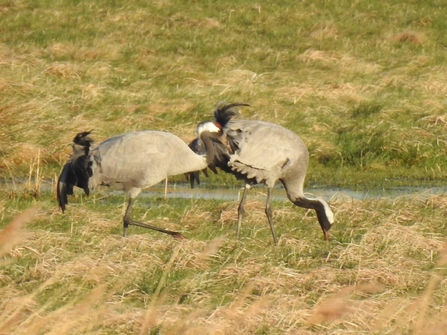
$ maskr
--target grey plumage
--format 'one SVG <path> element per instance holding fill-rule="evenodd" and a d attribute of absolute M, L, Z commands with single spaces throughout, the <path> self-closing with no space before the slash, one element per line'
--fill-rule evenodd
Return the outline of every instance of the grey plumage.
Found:
<path fill-rule="evenodd" d="M 99 185 L 112 186 L 122 189 L 128 194 L 129 200 L 125 215 L 123 219 L 123 233 L 125 237 L 128 225 L 135 225 L 162 232 L 177 238 L 185 238 L 182 234 L 132 220 L 130 214 L 133 201 L 143 189 L 151 186 L 163 180 L 168 176 L 181 174 L 206 168 L 211 163 L 213 146 L 208 144 L 214 132 L 220 131 L 215 125 L 207 125 L 209 128 L 201 127 L 198 131 L 200 137 L 206 148 L 210 148 L 210 152 L 205 152 L 206 156 L 196 154 L 179 138 L 171 133 L 158 131 L 143 131 L 127 133 L 113 137 L 103 142 L 94 148 L 90 147 L 91 141 L 80 141 L 84 146 L 76 144 L 72 157 L 64 167 L 58 181 L 57 195 L 60 208 L 64 211 L 67 203 L 67 195 L 73 194 L 73 186 L 82 186 L 86 194 L 93 188 Z M 83 137 L 85 133 L 79 133 L 75 139 Z"/>
<path fill-rule="evenodd" d="M 271 199 L 271 191 L 278 179 L 284 186 L 289 200 L 297 206 L 315 210 L 326 241 L 329 237 L 328 232 L 335 218 L 328 204 L 322 199 L 313 199 L 305 197 L 303 191 L 303 186 L 307 170 L 309 158 L 307 147 L 299 136 L 284 127 L 269 122 L 246 120 L 234 120 L 232 115 L 226 115 L 225 104 L 221 102 L 215 112 L 215 118 L 226 122 L 219 122 L 222 127 L 221 142 L 212 141 L 215 146 L 214 153 L 213 165 L 245 181 L 246 185 L 238 209 L 237 237 L 239 237 L 242 218 L 244 211 L 244 202 L 249 185 L 253 184 L 264 183 L 268 189 L 265 211 L 271 230 L 275 245 L 277 240 L 273 225 L 270 203 Z"/>

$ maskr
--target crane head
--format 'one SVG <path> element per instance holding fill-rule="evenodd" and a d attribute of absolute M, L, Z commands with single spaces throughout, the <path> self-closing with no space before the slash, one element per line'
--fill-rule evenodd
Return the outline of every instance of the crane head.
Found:
<path fill-rule="evenodd" d="M 221 133 L 221 128 L 218 127 L 214 122 L 210 121 L 205 121 L 200 123 L 199 123 L 197 127 L 197 134 L 199 139 L 200 137 L 200 135 L 205 131 L 216 134 L 216 135 Z"/>
<path fill-rule="evenodd" d="M 91 130 L 92 131 L 81 132 L 76 135 L 73 140 L 74 143 L 79 145 L 82 146 L 87 146 L 89 147 L 94 141 L 91 137 L 87 136 L 93 131 Z"/>

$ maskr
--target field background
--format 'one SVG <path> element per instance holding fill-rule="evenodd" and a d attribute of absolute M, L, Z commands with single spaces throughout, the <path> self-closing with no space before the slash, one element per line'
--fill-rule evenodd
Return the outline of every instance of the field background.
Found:
<path fill-rule="evenodd" d="M 337 218 L 328 243 L 324 243 L 314 214 L 278 200 L 272 204 L 280 245 L 273 246 L 264 213 L 262 188 L 251 193 L 240 242 L 235 239 L 237 201 L 143 197 L 136 202 L 135 217 L 185 234 L 190 239 L 184 243 L 133 226 L 125 240 L 120 236 L 124 197 L 100 189 L 88 199 L 77 193 L 64 216 L 57 208 L 54 196 L 54 182 L 70 152 L 72 137 L 79 131 L 92 130 L 97 142 L 119 133 L 143 129 L 167 130 L 188 141 L 195 137 L 196 123 L 211 118 L 214 105 L 221 100 L 251 104 L 240 111 L 246 118 L 276 122 L 298 133 L 309 147 L 311 159 L 306 186 L 309 191 L 314 187 L 386 188 L 391 186 L 442 185 L 446 175 L 447 151 L 447 54 L 445 4 L 441 1 L 284 1 L 266 4 L 252 1 L 25 1 L 0 1 L 0 267 L 0 334 L 359 334 L 447 334 L 445 301 L 447 252 L 445 244 L 447 196 L 411 195 L 394 199 L 353 199 L 340 194 L 329 200 Z M 234 177 L 221 174 L 207 178 L 207 187 L 235 187 Z M 183 175 L 170 179 L 171 184 L 184 182 Z"/>

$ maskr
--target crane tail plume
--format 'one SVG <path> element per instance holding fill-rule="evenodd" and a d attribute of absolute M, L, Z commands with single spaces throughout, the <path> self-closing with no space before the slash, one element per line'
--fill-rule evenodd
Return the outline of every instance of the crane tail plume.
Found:
<path fill-rule="evenodd" d="M 64 214 L 65 208 L 66 210 L 66 205 L 68 202 L 68 195 L 73 193 L 73 187 L 69 184 L 66 183 L 68 171 L 69 169 L 69 164 L 65 164 L 60 176 L 59 177 L 57 183 L 57 197 L 59 206 Z"/>
<path fill-rule="evenodd" d="M 221 101 L 216 104 L 216 108 L 214 112 L 214 117 L 215 121 L 223 127 L 234 117 L 238 116 L 242 116 L 241 115 L 238 108 L 236 107 L 243 106 L 250 106 L 249 104 L 245 103 L 228 103 L 224 101 Z"/>
<path fill-rule="evenodd" d="M 92 172 L 89 150 L 93 140 L 88 136 L 91 131 L 88 132 L 78 133 L 74 139 L 73 153 L 69 161 L 64 166 L 57 182 L 57 198 L 59 206 L 63 212 L 64 212 L 68 203 L 68 195 L 72 195 L 74 186 L 82 188 L 87 196 L 89 195 L 89 191 L 88 182 L 93 173 Z"/>
<path fill-rule="evenodd" d="M 88 178 L 92 176 L 91 169 L 88 165 L 86 167 L 85 160 L 89 157 L 83 156 L 75 160 L 76 161 L 71 161 L 64 165 L 64 167 L 58 179 L 57 186 L 57 197 L 59 206 L 63 212 L 64 212 L 68 203 L 68 196 L 73 194 L 73 190 L 74 186 L 78 187 L 84 190 L 84 193 L 88 196 L 90 192 L 88 185 Z"/>

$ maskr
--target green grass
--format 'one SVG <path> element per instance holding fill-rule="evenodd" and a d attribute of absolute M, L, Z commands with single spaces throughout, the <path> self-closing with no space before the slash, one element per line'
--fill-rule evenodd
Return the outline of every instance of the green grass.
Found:
<path fill-rule="evenodd" d="M 446 177 L 441 168 L 446 162 L 445 113 L 444 38 L 445 23 L 440 3 L 423 1 L 380 3 L 315 1 L 311 3 L 288 1 L 277 4 L 260 4 L 247 1 L 233 1 L 229 3 L 168 1 L 154 2 L 109 2 L 11 1 L 2 5 L 1 38 L 1 112 L 4 122 L 2 133 L 0 173 L 3 178 L 18 177 L 26 173 L 38 149 L 45 177 L 57 174 L 69 151 L 68 143 L 76 132 L 93 128 L 98 141 L 121 132 L 139 129 L 159 129 L 172 131 L 186 140 L 193 139 L 195 124 L 211 117 L 213 105 L 220 100 L 249 102 L 253 107 L 242 110 L 246 118 L 266 120 L 283 124 L 303 137 L 314 157 L 309 174 L 309 180 L 331 178 L 335 167 L 340 175 L 334 185 L 354 186 L 361 181 L 378 187 L 386 183 L 379 171 L 387 170 L 401 178 L 414 179 L 418 175 L 435 182 Z M 350 167 L 363 173 L 352 175 Z"/>

